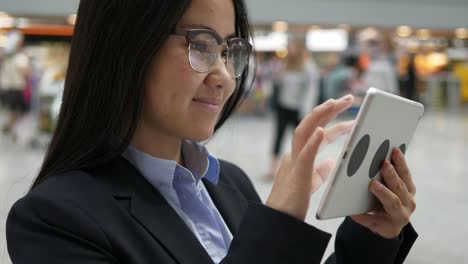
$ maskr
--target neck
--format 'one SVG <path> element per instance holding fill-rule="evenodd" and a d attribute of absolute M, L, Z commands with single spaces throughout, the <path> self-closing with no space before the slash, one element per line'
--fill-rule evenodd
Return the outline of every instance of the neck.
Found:
<path fill-rule="evenodd" d="M 162 159 L 170 160 L 174 160 L 180 165 L 182 165 L 182 157 L 181 153 L 182 139 L 169 135 L 140 127 L 138 127 L 135 132 L 130 144 L 133 147 L 154 157 Z"/>

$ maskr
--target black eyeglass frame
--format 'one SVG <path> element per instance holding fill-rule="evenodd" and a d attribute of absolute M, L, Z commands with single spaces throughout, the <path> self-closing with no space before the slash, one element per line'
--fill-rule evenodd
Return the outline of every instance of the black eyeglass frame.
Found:
<path fill-rule="evenodd" d="M 209 68 L 213 66 L 216 62 L 216 60 L 210 65 L 207 70 L 201 71 L 195 68 L 192 63 L 190 57 L 190 51 L 192 39 L 196 36 L 200 34 L 208 34 L 214 37 L 219 46 L 226 46 L 228 54 L 231 46 L 230 44 L 240 41 L 247 49 L 249 55 L 248 57 L 252 56 L 253 49 L 252 45 L 244 38 L 234 37 L 223 41 L 222 37 L 216 32 L 212 30 L 208 29 L 191 29 L 177 28 L 173 30 L 172 34 L 185 37 L 188 44 L 189 58 L 189 63 L 192 69 L 200 73 L 204 73 L 209 71 Z M 244 68 L 240 74 L 236 76 L 230 76 L 235 79 L 241 77 L 245 69 L 249 62 L 244 65 Z M 223 56 L 223 60 L 227 68 L 228 58 Z M 216 58 L 219 52 L 221 50 L 218 48 Z"/>

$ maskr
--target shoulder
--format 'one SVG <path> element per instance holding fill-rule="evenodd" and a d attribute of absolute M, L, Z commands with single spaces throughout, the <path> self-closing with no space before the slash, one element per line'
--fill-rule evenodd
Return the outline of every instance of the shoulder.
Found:
<path fill-rule="evenodd" d="M 99 188 L 97 181 L 90 175 L 82 171 L 70 171 L 62 174 L 59 174 L 46 179 L 14 204 L 11 211 L 29 211 L 28 214 L 36 214 L 37 217 L 43 218 L 47 218 L 55 212 L 64 211 L 82 214 L 85 208 L 90 206 L 98 198 Z"/>
<path fill-rule="evenodd" d="M 67 200 L 73 200 L 80 201 L 92 198 L 92 194 L 99 192 L 99 185 L 97 180 L 92 175 L 85 172 L 76 170 L 77 171 L 70 171 L 49 177 L 28 193 L 25 197 L 41 197 L 50 199 Z"/>
<path fill-rule="evenodd" d="M 105 190 L 92 175 L 81 171 L 71 171 L 53 176 L 45 180 L 16 202 L 11 209 L 9 214 L 9 218 L 14 219 L 29 219 L 33 221 L 43 222 L 67 228 L 67 225 L 71 223 L 70 219 L 79 219 L 83 223 L 87 221 L 91 224 L 96 222 L 93 215 L 101 210 L 110 205 L 105 198 Z"/>
<path fill-rule="evenodd" d="M 47 179 L 32 190 L 22 198 L 17 201 L 10 210 L 7 220 L 7 236 L 12 243 L 25 241 L 34 233 L 52 237 L 61 234 L 67 234 L 83 238 L 90 241 L 94 241 L 101 246 L 107 246 L 107 242 L 103 232 L 89 209 L 89 207 L 97 197 L 94 193 L 93 180 L 91 176 L 81 171 L 71 171 Z"/>
<path fill-rule="evenodd" d="M 255 201 L 259 202 L 260 200 L 258 193 L 257 193 L 253 184 L 248 175 L 238 166 L 231 162 L 219 159 L 220 167 L 220 184 L 227 184 L 233 186 L 243 193 L 244 196 L 249 200 Z"/>

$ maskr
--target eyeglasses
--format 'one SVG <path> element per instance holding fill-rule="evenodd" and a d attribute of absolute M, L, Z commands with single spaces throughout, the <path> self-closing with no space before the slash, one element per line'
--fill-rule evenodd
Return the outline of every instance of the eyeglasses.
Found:
<path fill-rule="evenodd" d="M 223 42 L 222 38 L 214 31 L 207 29 L 175 29 L 172 34 L 182 36 L 184 36 L 189 44 L 188 46 L 189 56 L 189 62 L 193 70 L 201 73 L 208 72 L 211 67 L 215 64 L 219 52 L 221 51 L 221 55 L 227 69 L 232 78 L 239 78 L 244 71 L 249 61 L 250 56 L 252 52 L 252 46 L 248 41 L 242 38 L 232 38 Z"/>

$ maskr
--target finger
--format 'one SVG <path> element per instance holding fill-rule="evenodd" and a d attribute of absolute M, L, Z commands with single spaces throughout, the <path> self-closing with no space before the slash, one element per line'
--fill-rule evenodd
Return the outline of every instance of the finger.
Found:
<path fill-rule="evenodd" d="M 330 120 L 334 119 L 337 115 L 345 110 L 351 106 L 353 101 L 353 95 L 347 95 L 338 100 L 331 99 L 316 108 L 306 116 L 296 129 L 294 135 L 292 145 L 292 154 L 294 159 L 301 150 L 307 141 L 310 136 L 315 130 L 318 127 L 324 127 Z"/>
<path fill-rule="evenodd" d="M 313 169 L 315 158 L 318 152 L 318 149 L 324 136 L 323 128 L 317 128 L 315 132 L 309 139 L 302 151 L 299 154 L 297 158 L 296 168 L 298 175 L 312 175 Z"/>
<path fill-rule="evenodd" d="M 386 212 L 390 214 L 394 218 L 400 218 L 400 219 L 404 217 L 404 211 L 405 209 L 399 197 L 377 180 L 373 180 L 370 185 L 370 190 L 377 198 L 382 204 Z"/>
<path fill-rule="evenodd" d="M 353 96 L 349 94 L 349 95 L 344 96 L 339 99 L 335 100 L 335 103 L 333 111 L 328 111 L 325 115 L 321 116 L 321 118 L 319 122 L 319 126 L 325 127 L 330 121 L 336 118 L 336 116 L 348 109 L 348 108 L 352 106 L 354 100 Z"/>
<path fill-rule="evenodd" d="M 355 123 L 355 120 L 350 120 L 352 121 L 341 122 L 325 130 L 325 137 L 322 146 L 329 144 L 333 142 L 339 137 L 343 135 L 348 134 L 352 129 Z"/>
<path fill-rule="evenodd" d="M 335 167 L 335 165 L 336 163 L 334 159 L 329 158 L 321 162 L 321 163 L 316 166 L 315 171 L 323 180 L 324 181 L 326 181 L 331 173 Z"/>
<path fill-rule="evenodd" d="M 317 190 L 326 182 L 335 166 L 335 161 L 332 159 L 328 159 L 324 161 L 323 161 L 318 165 L 314 168 L 314 172 L 312 178 L 312 192 L 313 194 Z"/>
<path fill-rule="evenodd" d="M 416 188 L 413 181 L 410 170 L 409 169 L 405 158 L 404 155 L 399 148 L 397 148 L 393 150 L 392 155 L 392 159 L 394 162 L 396 171 L 401 179 L 405 184 L 409 192 L 414 196 L 416 193 Z"/>
<path fill-rule="evenodd" d="M 293 160 L 297 156 L 310 137 L 317 127 L 319 127 L 318 123 L 322 116 L 329 112 L 333 110 L 335 106 L 335 100 L 331 99 L 316 107 L 309 113 L 306 116 L 296 128 L 294 134 L 292 142 L 292 152 Z"/>
<path fill-rule="evenodd" d="M 383 178 L 388 189 L 398 196 L 401 201 L 402 201 L 403 205 L 408 207 L 413 201 L 413 196 L 408 190 L 405 184 L 402 180 L 397 173 L 395 169 L 387 159 L 383 163 L 381 170 L 381 174 Z"/>

